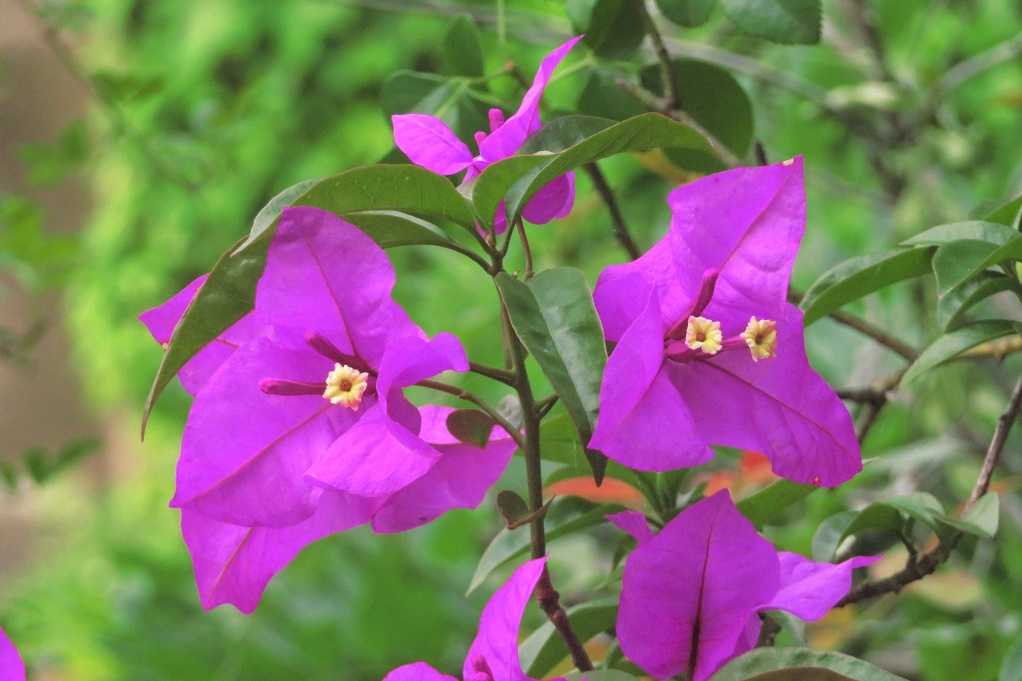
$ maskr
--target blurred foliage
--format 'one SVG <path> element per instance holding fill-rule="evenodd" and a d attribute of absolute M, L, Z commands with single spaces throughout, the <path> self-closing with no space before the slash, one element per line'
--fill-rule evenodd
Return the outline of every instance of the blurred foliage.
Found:
<path fill-rule="evenodd" d="M 528 73 L 542 54 L 598 3 L 508 2 L 505 17 L 491 3 L 415 2 L 151 2 L 143 0 L 47 0 L 43 19 L 86 40 L 78 58 L 95 91 L 93 113 L 51 142 L 21 151 L 34 180 L 52 183 L 84 162 L 96 196 L 94 214 L 73 247 L 41 242 L 42 216 L 18 197 L 0 202 L 0 254 L 31 277 L 69 277 L 66 296 L 75 360 L 92 404 L 112 415 L 128 410 L 131 434 L 160 354 L 135 317 L 201 273 L 243 233 L 265 201 L 287 186 L 391 155 L 388 112 L 417 108 L 442 82 L 415 73 L 464 75 L 465 54 L 447 46 L 449 16 L 469 9 L 479 17 L 486 74 L 498 73 L 510 59 Z M 60 541 L 46 543 L 40 563 L 3 589 L 0 623 L 20 642 L 32 666 L 74 679 L 376 679 L 395 664 L 422 658 L 453 672 L 474 629 L 482 593 L 462 598 L 480 553 L 498 526 L 496 512 L 455 513 L 422 530 L 393 538 L 353 532 L 309 549 L 271 585 L 261 609 L 247 618 L 227 609 L 201 613 L 174 513 L 165 508 L 172 484 L 171 463 L 188 399 L 177 386 L 163 398 L 144 454 L 131 444 L 122 456 L 147 457 L 140 470 L 101 493 L 92 495 L 66 480 L 39 493 Z M 932 225 L 962 220 L 1019 192 L 1022 162 L 1014 146 L 1022 104 L 1022 61 L 989 59 L 991 48 L 1015 40 L 1022 17 L 1016 2 L 824 2 L 825 27 L 819 45 L 780 46 L 746 35 L 728 16 L 736 1 L 699 16 L 699 3 L 661 1 L 661 11 L 697 12 L 698 18 L 663 24 L 672 55 L 692 63 L 693 82 L 681 79 L 682 107 L 742 155 L 756 139 L 771 160 L 806 155 L 810 222 L 794 282 L 803 291 L 827 267 L 850 256 L 882 251 Z M 865 657 L 915 679 L 993 681 L 1004 657 L 1022 635 L 1022 505 L 1017 494 L 1022 466 L 1017 432 L 1006 451 L 1002 527 L 997 543 L 966 540 L 962 557 L 932 579 L 945 588 L 911 587 L 903 597 L 843 611 L 809 631 L 810 643 Z M 818 525 L 835 514 L 922 489 L 944 500 L 965 498 L 1018 361 L 951 364 L 930 374 L 887 407 L 864 446 L 872 461 L 858 480 L 836 492 L 814 492 L 773 520 L 766 533 L 783 548 L 810 554 Z M 453 253 L 413 248 L 390 251 L 400 273 L 396 295 L 426 331 L 455 330 L 478 361 L 501 363 L 494 293 Z M 635 57 L 633 30 L 597 37 L 610 60 L 575 54 L 548 91 L 548 109 L 624 118 L 642 109 L 618 88 L 619 78 L 655 81 L 651 51 Z M 578 202 L 570 218 L 530 232 L 539 270 L 559 263 L 580 266 L 591 280 L 604 265 L 622 259 L 604 205 L 580 174 Z M 652 243 L 668 224 L 665 197 L 672 184 L 692 177 L 689 164 L 654 152 L 602 163 L 640 247 Z M 897 359 L 845 328 L 823 319 L 807 331 L 814 364 L 836 385 L 865 385 L 900 366 Z M 933 286 L 920 279 L 860 301 L 852 307 L 919 348 L 937 332 Z M 601 533 L 558 541 L 551 552 L 574 568 L 560 586 L 568 599 L 585 600 L 600 588 L 618 536 Z M 520 88 L 513 78 L 501 77 L 459 92 L 450 110 L 469 133 L 486 107 L 514 102 Z M 892 571 L 901 566 L 890 535 L 857 539 L 893 555 Z M 979 306 L 1003 316 L 1019 314 L 1002 296 Z M 491 397 L 499 395 L 487 381 L 469 376 L 464 384 Z"/>

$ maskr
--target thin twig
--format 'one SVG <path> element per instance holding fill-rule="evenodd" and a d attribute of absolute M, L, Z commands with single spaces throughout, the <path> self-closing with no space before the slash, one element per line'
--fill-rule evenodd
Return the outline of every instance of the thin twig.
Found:
<path fill-rule="evenodd" d="M 662 83 L 665 95 L 663 104 L 665 113 L 677 110 L 681 107 L 681 100 L 676 81 L 674 77 L 672 59 L 660 31 L 648 10 L 645 0 L 638 0 L 637 4 L 638 10 L 642 15 L 652 42 L 660 65 Z"/>
<path fill-rule="evenodd" d="M 641 255 L 641 251 L 633 239 L 612 189 L 597 164 L 593 162 L 585 165 L 584 168 L 589 176 L 594 187 L 601 197 L 607 208 L 612 220 L 614 236 L 631 259 L 636 259 Z"/>
<path fill-rule="evenodd" d="M 515 220 L 515 228 L 518 232 L 524 254 L 525 267 L 522 279 L 527 280 L 532 278 L 534 270 L 533 256 L 522 218 L 520 217 Z"/>
<path fill-rule="evenodd" d="M 470 361 L 469 364 L 470 371 L 495 380 L 511 387 L 515 386 L 515 377 L 512 371 L 496 367 L 493 367 L 479 363 Z"/>
<path fill-rule="evenodd" d="M 931 574 L 950 557 L 951 553 L 963 537 L 963 532 L 955 532 L 932 549 L 917 557 L 910 553 L 906 566 L 899 572 L 887 578 L 862 584 L 850 593 L 838 603 L 839 607 L 887 594 L 898 592 L 906 586 Z M 1016 383 L 1006 408 L 999 418 L 998 423 L 987 450 L 980 473 L 962 510 L 963 516 L 988 492 L 993 472 L 1000 458 L 1010 432 L 1022 409 L 1022 377 Z"/>
<path fill-rule="evenodd" d="M 519 447 L 524 449 L 524 442 L 520 432 L 492 406 L 487 402 L 473 393 L 456 386 L 434 380 L 424 380 L 417 383 L 417 386 L 431 389 L 446 393 L 476 405 L 509 434 Z"/>
<path fill-rule="evenodd" d="M 914 348 L 892 336 L 885 331 L 869 322 L 854 315 L 840 310 L 834 310 L 828 314 L 832 319 L 869 337 L 912 363 L 918 357 L 918 353 Z M 799 304 L 805 295 L 793 289 L 789 289 L 788 298 L 791 303 Z"/>

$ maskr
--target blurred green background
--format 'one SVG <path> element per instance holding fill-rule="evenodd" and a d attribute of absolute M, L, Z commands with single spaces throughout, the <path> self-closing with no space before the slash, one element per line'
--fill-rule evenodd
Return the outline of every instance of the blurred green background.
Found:
<path fill-rule="evenodd" d="M 528 75 L 545 52 L 572 32 L 562 3 L 529 0 L 499 3 L 198 0 L 0 0 L 0 442 L 6 486 L 0 481 L 0 623 L 20 645 L 36 679 L 79 681 L 201 679 L 378 679 L 395 665 L 421 658 L 456 672 L 489 589 L 462 597 L 478 557 L 500 524 L 490 502 L 477 512 L 455 512 L 420 530 L 390 538 L 358 530 L 307 549 L 270 587 L 259 611 L 247 618 L 230 609 L 201 612 L 174 510 L 169 510 L 176 446 L 189 401 L 178 386 L 163 397 L 143 445 L 137 438 L 140 409 L 161 354 L 135 318 L 202 272 L 241 235 L 269 197 L 300 180 L 380 160 L 392 152 L 387 107 L 399 108 L 415 84 L 391 78 L 400 69 L 443 73 L 445 35 L 451 16 L 469 11 L 482 29 L 488 74 L 512 60 Z M 847 257 L 883 249 L 932 225 L 962 220 L 1018 193 L 1022 184 L 1022 2 L 827 0 L 820 45 L 776 45 L 741 34 L 719 10 L 698 29 L 661 22 L 674 55 L 711 64 L 711 76 L 682 84 L 684 106 L 751 160 L 753 137 L 772 161 L 805 154 L 810 223 L 794 281 L 802 291 L 826 268 Z M 911 679 L 993 681 L 1022 629 L 1022 457 L 1017 434 L 1008 446 L 1001 481 L 1003 525 L 997 543 L 975 543 L 938 575 L 900 597 L 842 611 L 811 631 L 810 642 L 859 654 Z M 876 464 L 840 492 L 814 494 L 768 533 L 785 548 L 808 553 L 813 532 L 826 516 L 896 492 L 931 491 L 951 506 L 966 495 L 1019 361 L 954 364 L 897 396 L 865 443 Z M 475 359 L 501 361 L 495 297 L 478 272 L 451 253 L 406 249 L 390 252 L 399 271 L 398 297 L 426 331 L 455 330 Z M 577 205 L 569 219 L 530 231 L 540 266 L 571 263 L 590 275 L 625 256 L 613 240 L 605 207 L 580 173 Z M 612 83 L 653 60 L 649 44 L 605 59 L 578 48 L 548 92 L 549 109 L 623 117 L 635 111 Z M 603 162 L 636 239 L 644 249 L 666 229 L 666 192 L 692 175 L 657 153 Z M 900 366 L 896 357 L 825 319 L 808 330 L 809 356 L 834 385 L 864 385 Z M 856 311 L 920 348 L 933 334 L 933 293 L 922 280 L 870 298 Z M 561 589 L 569 603 L 598 595 L 610 558 L 612 533 L 598 532 L 553 545 Z M 458 110 L 465 128 L 490 103 L 516 103 L 520 88 L 502 76 Z M 1019 315 L 1008 300 L 992 298 L 1001 316 Z M 720 68 L 732 75 L 741 89 L 719 88 Z M 467 379 L 472 388 L 500 397 L 485 381 Z M 521 487 L 515 464 L 504 484 Z"/>

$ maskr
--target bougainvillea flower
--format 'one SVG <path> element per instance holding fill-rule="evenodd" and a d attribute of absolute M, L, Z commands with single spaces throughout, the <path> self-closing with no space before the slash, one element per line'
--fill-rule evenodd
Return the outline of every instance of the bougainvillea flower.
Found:
<path fill-rule="evenodd" d="M 540 101 L 556 67 L 582 37 L 577 36 L 558 47 L 544 58 L 517 111 L 505 120 L 503 112 L 496 108 L 489 110 L 490 131 L 474 133 L 479 152 L 476 156 L 440 118 L 424 114 L 403 114 L 392 116 L 395 145 L 414 163 L 440 175 L 451 175 L 466 171 L 464 182 L 472 181 L 490 164 L 513 155 L 521 148 L 526 139 L 541 128 Z M 542 188 L 524 207 L 523 215 L 530 223 L 543 224 L 568 215 L 574 202 L 574 172 L 557 178 Z M 505 210 L 502 203 L 495 217 L 495 229 L 499 234 L 506 226 Z"/>
<path fill-rule="evenodd" d="M 360 230 L 326 211 L 306 207 L 285 209 L 267 255 L 265 271 L 257 285 L 254 310 L 214 343 L 215 349 L 190 376 L 195 397 L 184 432 L 173 506 L 182 509 L 183 528 L 192 553 L 204 604 L 231 601 L 243 610 L 253 607 L 268 579 L 311 541 L 371 520 L 378 531 L 400 531 L 424 523 L 451 508 L 476 505 L 507 463 L 514 445 L 504 433 L 482 454 L 475 448 L 473 461 L 445 430 L 446 410 L 418 410 L 404 397 L 403 389 L 444 370 L 467 371 L 467 360 L 457 339 L 443 332 L 430 340 L 391 298 L 395 274 L 384 252 Z M 142 315 L 157 340 L 168 336 L 202 281 L 198 280 L 159 308 Z"/>
<path fill-rule="evenodd" d="M 608 518 L 635 538 L 639 544 L 626 561 L 616 630 L 622 653 L 654 678 L 665 679 L 684 673 L 693 681 L 703 681 L 728 661 L 756 646 L 761 624 L 760 611 L 782 609 L 810 622 L 822 618 L 851 589 L 853 569 L 874 563 L 879 557 L 856 557 L 839 564 L 817 563 L 793 553 L 779 552 L 756 532 L 752 524 L 740 514 L 725 490 L 689 506 L 654 536 L 641 513 L 624 512 Z"/>
<path fill-rule="evenodd" d="M 26 675 L 24 664 L 16 648 L 6 635 L 2 628 L 0 628 L 0 680 L 5 681 L 25 681 Z"/>
<path fill-rule="evenodd" d="M 518 652 L 518 640 L 521 621 L 532 594 L 546 567 L 544 558 L 530 561 L 519 567 L 511 577 L 493 596 L 483 610 L 477 635 L 470 647 L 464 663 L 462 677 L 463 681 L 531 681 L 522 668 Z M 383 681 L 458 681 L 453 677 L 440 673 L 424 662 L 418 662 L 400 667 L 392 671 L 385 677 Z"/>
<path fill-rule="evenodd" d="M 787 302 L 788 282 L 805 226 L 805 199 L 801 158 L 774 165 L 725 171 L 675 189 L 668 198 L 672 216 L 669 233 L 636 261 L 607 268 L 600 276 L 593 296 L 608 339 L 616 343 L 602 379 L 599 416 L 589 446 L 624 464 L 637 469 L 657 471 L 700 465 L 713 457 L 708 445 L 724 445 L 763 452 L 771 461 L 775 474 L 798 482 L 836 486 L 861 471 L 861 457 L 851 417 L 839 398 L 810 366 L 805 352 L 801 311 Z"/>

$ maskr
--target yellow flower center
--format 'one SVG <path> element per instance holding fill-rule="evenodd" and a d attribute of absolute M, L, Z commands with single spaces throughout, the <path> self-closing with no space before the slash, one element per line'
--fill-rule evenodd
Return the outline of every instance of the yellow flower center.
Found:
<path fill-rule="evenodd" d="M 749 348 L 753 360 L 757 362 L 762 359 L 772 358 L 776 355 L 777 343 L 777 334 L 776 323 L 772 320 L 758 320 L 754 315 L 749 321 L 746 328 L 740 335 Z"/>
<path fill-rule="evenodd" d="M 368 373 L 359 371 L 347 365 L 335 363 L 334 368 L 326 377 L 326 387 L 322 396 L 332 404 L 342 406 L 358 412 L 364 394 L 368 387 Z"/>
<path fill-rule="evenodd" d="M 700 316 L 694 316 L 689 318 L 686 332 L 685 343 L 691 350 L 700 350 L 709 355 L 714 355 L 721 350 L 723 341 L 720 323 Z"/>

